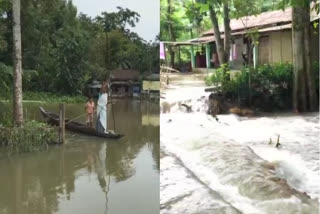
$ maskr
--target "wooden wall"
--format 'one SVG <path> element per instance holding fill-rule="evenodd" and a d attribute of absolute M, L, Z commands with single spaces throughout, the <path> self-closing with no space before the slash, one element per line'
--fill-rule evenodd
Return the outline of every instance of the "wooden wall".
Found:
<path fill-rule="evenodd" d="M 258 60 L 258 64 L 273 63 L 288 63 L 286 62 L 292 63 L 292 36 L 291 29 L 286 30 L 270 32 L 261 34 L 259 39 Z M 311 33 L 311 61 L 319 60 L 319 34 Z"/>
<path fill-rule="evenodd" d="M 259 42 L 258 60 L 259 64 L 272 63 L 281 63 L 292 62 L 292 45 L 291 30 L 286 30 L 288 31 L 281 31 L 269 32 L 261 35 Z"/>

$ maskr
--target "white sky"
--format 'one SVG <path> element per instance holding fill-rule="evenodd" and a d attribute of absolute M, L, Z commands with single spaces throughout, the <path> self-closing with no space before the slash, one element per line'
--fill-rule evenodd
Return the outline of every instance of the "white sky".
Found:
<path fill-rule="evenodd" d="M 117 11 L 116 7 L 119 6 L 125 8 L 127 8 L 140 14 L 140 20 L 136 27 L 131 30 L 135 32 L 141 37 L 147 41 L 154 40 L 156 36 L 160 31 L 160 0 L 72 0 L 73 4 L 77 7 L 79 13 L 81 12 L 90 16 L 94 18 L 95 16 L 100 15 L 102 11 L 112 12 Z"/>

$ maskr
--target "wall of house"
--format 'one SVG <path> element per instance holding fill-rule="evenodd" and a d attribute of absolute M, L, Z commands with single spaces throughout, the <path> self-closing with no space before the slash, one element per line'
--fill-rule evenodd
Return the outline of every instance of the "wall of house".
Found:
<path fill-rule="evenodd" d="M 242 54 L 245 53 L 247 53 L 247 44 L 244 43 L 244 39 L 242 38 L 234 38 L 233 43 L 232 45 L 231 43 L 230 56 L 230 68 L 233 69 L 240 69 L 243 67 L 244 61 Z"/>
<path fill-rule="evenodd" d="M 292 62 L 292 35 L 291 30 L 288 30 L 284 31 L 280 31 L 272 32 L 270 33 L 271 37 L 271 53 L 270 62 L 273 63 L 283 63 Z"/>
<path fill-rule="evenodd" d="M 289 30 L 270 32 L 261 35 L 259 41 L 258 60 L 259 64 L 272 63 L 288 63 L 286 62 L 292 63 L 292 34 L 291 29 Z M 319 60 L 319 34 L 311 33 L 311 57 L 312 61 Z"/>
<path fill-rule="evenodd" d="M 281 31 L 269 32 L 261 35 L 260 39 L 259 40 L 258 60 L 259 64 L 272 63 L 283 63 L 292 62 L 292 45 L 291 30 L 287 30 L 285 31 Z"/>
<path fill-rule="evenodd" d="M 263 64 L 270 63 L 271 59 L 271 38 L 270 34 L 265 34 L 267 35 L 261 35 L 259 39 L 258 50 L 258 64 Z"/>
<path fill-rule="evenodd" d="M 143 90 L 152 90 L 159 91 L 160 89 L 160 81 L 150 81 L 144 80 L 143 83 Z"/>

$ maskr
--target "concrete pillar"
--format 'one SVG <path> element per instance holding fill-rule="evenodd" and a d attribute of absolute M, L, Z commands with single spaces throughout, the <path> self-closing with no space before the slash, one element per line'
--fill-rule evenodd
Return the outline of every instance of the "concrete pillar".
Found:
<path fill-rule="evenodd" d="M 253 50 L 253 62 L 254 68 L 256 68 L 258 64 L 258 44 L 255 44 Z"/>
<path fill-rule="evenodd" d="M 211 59 L 210 54 L 210 46 L 208 42 L 206 45 L 206 66 L 207 68 L 211 68 L 211 62 L 210 57 Z"/>
<path fill-rule="evenodd" d="M 195 59 L 193 45 L 191 45 L 191 52 L 190 50 L 191 56 L 191 62 L 192 68 L 195 68 Z"/>

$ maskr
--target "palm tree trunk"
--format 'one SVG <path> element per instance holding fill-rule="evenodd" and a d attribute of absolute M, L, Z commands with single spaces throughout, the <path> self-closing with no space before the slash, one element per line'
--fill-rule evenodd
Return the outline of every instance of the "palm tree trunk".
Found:
<path fill-rule="evenodd" d="M 13 115 L 14 125 L 18 126 L 22 126 L 23 124 L 23 115 L 22 94 L 22 66 L 21 45 L 21 36 L 20 15 L 20 0 L 12 0 L 13 22 L 13 53 L 14 53 L 13 57 L 14 79 L 13 110 Z"/>

